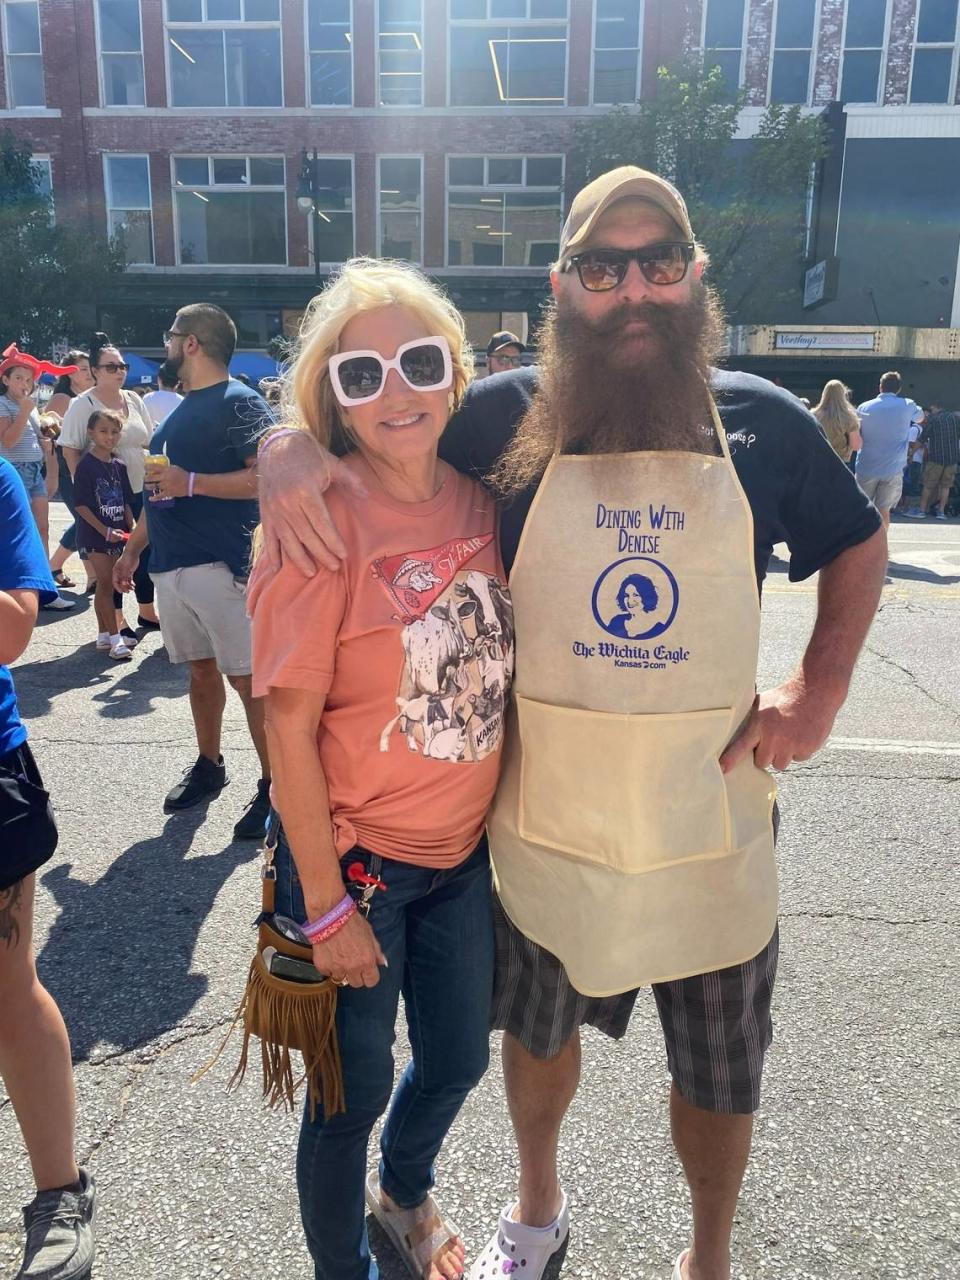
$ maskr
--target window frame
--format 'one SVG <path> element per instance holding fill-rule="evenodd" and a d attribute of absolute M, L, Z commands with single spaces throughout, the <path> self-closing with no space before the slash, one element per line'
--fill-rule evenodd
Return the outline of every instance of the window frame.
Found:
<path fill-rule="evenodd" d="M 111 212 L 120 206 L 115 206 L 112 199 L 112 184 L 110 170 L 110 160 L 114 158 L 125 159 L 142 159 L 146 161 L 150 222 L 150 240 L 151 260 L 147 262 L 125 262 L 125 269 L 151 267 L 156 266 L 156 231 L 153 213 L 153 201 L 152 178 L 149 153 L 139 152 L 102 152 L 103 185 L 105 200 L 107 237 L 112 238 L 111 223 Z M 126 212 L 132 211 L 132 207 L 127 207 Z"/>
<path fill-rule="evenodd" d="M 865 103 L 850 101 L 849 105 L 882 105 L 883 101 L 889 50 L 889 42 L 893 7 L 892 0 L 883 0 L 885 7 L 883 29 L 883 42 L 879 49 L 881 55 L 878 76 L 877 92 L 874 101 Z M 851 46 L 849 50 L 846 42 L 850 0 L 845 0 L 840 42 L 840 54 L 836 97 L 838 101 L 845 102 L 842 96 L 844 63 L 847 52 L 875 52 L 878 46 Z"/>
<path fill-rule="evenodd" d="M 750 0 L 743 0 L 743 11 L 742 15 L 738 73 L 736 88 L 737 93 L 744 87 L 746 62 L 747 38 L 749 27 L 749 20 Z M 706 56 L 708 52 L 729 53 L 734 51 L 734 46 L 713 46 L 707 47 L 706 42 L 708 9 L 713 0 L 704 0 L 701 17 L 700 48 L 703 66 L 706 67 Z M 771 27 L 771 39 L 775 38 Z"/>
<path fill-rule="evenodd" d="M 479 189 L 478 184 L 457 184 L 451 188 L 450 177 L 450 162 L 455 160 L 482 157 L 484 164 L 484 176 L 483 187 L 502 192 L 558 192 L 560 200 L 559 209 L 562 226 L 565 213 L 564 200 L 567 171 L 567 154 L 563 152 L 537 152 L 520 154 L 458 151 L 445 154 L 444 191 L 444 263 L 443 270 L 456 272 L 495 271 L 523 271 L 541 275 L 546 268 L 539 266 L 503 264 L 495 268 L 481 264 L 450 264 L 449 259 L 449 242 L 450 196 L 451 190 L 466 191 Z M 537 185 L 532 187 L 523 182 L 517 184 L 499 183 L 492 186 L 489 182 L 489 163 L 491 159 L 496 161 L 507 160 L 522 160 L 522 177 L 526 177 L 527 161 L 543 159 L 560 160 L 561 170 L 558 187 Z"/>
<path fill-rule="evenodd" d="M 446 25 L 446 46 L 447 67 L 446 108 L 460 112 L 498 112 L 510 108 L 536 111 L 561 109 L 569 106 L 571 52 L 570 47 L 570 6 L 576 0 L 568 0 L 566 18 L 491 18 L 461 19 L 449 18 Z M 454 31 L 458 29 L 487 27 L 492 24 L 503 27 L 519 26 L 528 28 L 550 26 L 562 27 L 564 32 L 564 93 L 561 101 L 551 101 L 540 104 L 506 98 L 499 104 L 452 104 L 453 73 L 452 46 Z M 488 16 L 490 12 L 490 0 L 486 0 Z M 530 0 L 526 0 L 528 14 Z"/>
<path fill-rule="evenodd" d="M 620 103 L 598 102 L 595 89 L 596 73 L 596 56 L 598 51 L 615 51 L 623 46 L 618 46 L 611 49 L 606 46 L 601 50 L 597 43 L 597 27 L 599 19 L 599 4 L 595 1 L 593 8 L 592 39 L 589 91 L 589 104 L 595 106 L 634 105 L 629 103 Z M 644 21 L 645 22 L 647 0 L 636 0 L 639 6 L 638 45 L 635 50 L 637 59 L 636 77 L 637 95 L 633 103 L 638 102 L 642 86 Z"/>
<path fill-rule="evenodd" d="M 100 107 L 112 110 L 143 110 L 146 106 L 146 84 L 143 45 L 143 19 L 142 0 L 131 0 L 137 7 L 140 31 L 140 45 L 139 54 L 144 101 L 140 104 L 117 104 L 109 103 L 106 98 L 103 61 L 104 53 L 101 36 L 100 0 L 93 0 L 97 65 Z M 108 51 L 108 56 L 120 56 L 131 57 L 136 55 L 131 51 Z"/>
<path fill-rule="evenodd" d="M 285 109 L 285 80 L 282 0 L 278 0 L 278 17 L 276 21 L 248 21 L 244 19 L 234 21 L 214 20 L 210 23 L 206 18 L 193 22 L 170 22 L 167 17 L 169 0 L 163 0 L 163 14 L 164 60 L 168 109 L 185 112 L 209 111 L 236 112 L 275 112 Z M 222 33 L 228 30 L 274 30 L 278 31 L 280 104 L 267 106 L 240 106 L 227 104 L 219 105 L 177 106 L 173 100 L 171 49 L 171 29 L 176 30 L 205 31 L 216 30 Z M 226 68 L 226 47 L 223 45 L 225 98 L 227 81 Z M 200 0 L 202 13 L 206 12 L 207 0 Z"/>
<path fill-rule="evenodd" d="M 272 271 L 283 270 L 290 267 L 288 215 L 289 201 L 287 158 L 282 152 L 204 152 L 176 151 L 169 154 L 169 164 L 174 235 L 174 247 L 175 265 L 182 270 L 205 272 L 216 271 Z M 182 263 L 181 258 L 181 233 L 178 201 L 176 197 L 178 186 L 186 190 L 232 192 L 284 192 L 284 262 L 278 263 Z M 274 186 L 246 183 L 214 183 L 213 178 L 213 163 L 217 160 L 235 160 L 246 159 L 248 177 L 250 170 L 250 161 L 259 159 L 282 160 L 284 168 L 283 183 Z M 206 184 L 179 184 L 176 177 L 176 162 L 180 159 L 207 160 L 208 176 Z"/>
<path fill-rule="evenodd" d="M 44 46 L 42 24 L 40 10 L 40 0 L 1 0 L 0 7 L 2 11 L 2 29 L 0 33 L 2 37 L 4 68 L 4 87 L 5 105 L 8 110 L 26 113 L 48 109 L 44 55 Z M 12 6 L 32 4 L 37 8 L 37 19 L 39 54 L 19 54 L 10 52 L 10 42 L 8 28 L 8 11 Z M 43 103 L 19 105 L 12 101 L 12 90 L 13 78 L 10 73 L 10 59 L 26 57 L 39 58 L 41 70 L 41 82 L 44 98 Z"/>
<path fill-rule="evenodd" d="M 314 103 L 312 97 L 312 61 L 313 52 L 310 41 L 310 0 L 304 0 L 303 10 L 306 87 L 307 106 L 309 110 L 330 111 L 340 112 L 353 109 L 355 105 L 356 90 L 355 21 L 355 0 L 350 0 L 350 31 L 349 35 L 351 72 L 350 79 L 350 101 L 346 103 Z M 379 66 L 377 66 L 377 92 L 379 89 Z M 379 22 L 379 7 L 376 17 Z"/>
<path fill-rule="evenodd" d="M 376 234 L 377 256 L 383 257 L 383 226 L 382 219 L 383 211 L 381 199 L 382 165 L 383 160 L 418 160 L 420 168 L 420 177 L 418 209 L 420 224 L 420 237 L 419 256 L 410 260 L 414 265 L 422 266 L 424 261 L 425 241 L 424 197 L 425 157 L 424 153 L 390 153 L 377 154 L 376 161 L 377 206 L 377 230 Z"/>
<path fill-rule="evenodd" d="M 356 153 L 318 152 L 317 163 L 326 160 L 348 160 L 351 168 L 351 206 L 352 232 L 350 256 L 356 256 L 357 212 L 356 185 Z M 311 213 L 304 215 L 308 222 L 308 266 L 302 270 L 313 270 L 315 262 L 314 229 L 314 219 Z M 318 264 L 321 270 L 339 267 L 342 263 L 321 259 Z"/>
<path fill-rule="evenodd" d="M 811 104 L 819 46 L 821 20 L 822 0 L 814 0 L 813 25 L 809 60 L 806 96 L 801 103 L 783 103 L 778 105 L 809 107 Z M 781 5 L 791 0 L 775 0 L 771 26 L 771 45 L 768 66 L 767 93 L 767 106 L 776 102 L 772 95 L 775 57 L 778 52 L 805 52 L 804 46 L 777 46 L 777 26 Z"/>
<path fill-rule="evenodd" d="M 426 50 L 424 4 L 426 0 L 418 0 L 420 11 L 419 24 L 420 28 L 419 39 L 421 44 L 420 55 L 420 99 L 418 104 L 398 103 L 385 103 L 381 101 L 381 77 L 383 73 L 381 67 L 381 58 L 384 51 L 381 46 L 381 10 L 382 0 L 376 0 L 376 101 L 378 109 L 387 110 L 413 110 L 422 109 L 424 105 L 425 69 L 425 56 Z"/>
<path fill-rule="evenodd" d="M 910 71 L 907 90 L 907 104 L 923 107 L 940 106 L 956 106 L 958 66 L 960 62 L 960 4 L 958 4 L 952 45 L 948 42 L 918 42 L 920 15 L 922 0 L 917 0 L 913 21 L 913 35 L 911 47 Z M 924 50 L 952 49 L 951 63 L 947 97 L 944 102 L 914 102 L 912 96 L 916 55 L 918 48 Z"/>

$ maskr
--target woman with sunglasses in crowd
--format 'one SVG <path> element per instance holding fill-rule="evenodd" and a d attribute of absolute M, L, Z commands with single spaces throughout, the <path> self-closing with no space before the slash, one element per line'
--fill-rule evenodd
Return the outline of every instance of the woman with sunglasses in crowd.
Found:
<path fill-rule="evenodd" d="M 142 509 L 146 450 L 153 432 L 153 426 L 141 399 L 123 388 L 128 368 L 121 353 L 104 333 L 96 333 L 91 347 L 89 362 L 95 385 L 72 400 L 64 417 L 60 443 L 72 478 L 88 443 L 87 425 L 93 412 L 109 410 L 121 416 L 124 426 L 117 454 L 126 467 L 134 501 L 134 518 L 139 519 Z M 149 575 L 149 551 L 142 556 L 134 581 L 135 594 L 138 604 L 138 625 L 149 630 L 159 629 L 159 622 L 154 605 L 154 587 Z M 115 592 L 114 602 L 117 613 L 117 629 L 128 646 L 137 642 L 136 633 L 126 625 L 122 612 L 122 597 Z"/>
<path fill-rule="evenodd" d="M 62 444 L 58 440 L 55 446 L 58 468 L 58 487 L 60 496 L 74 520 L 62 534 L 58 545 L 50 560 L 50 566 L 55 581 L 60 587 L 69 588 L 76 584 L 63 573 L 66 561 L 77 549 L 76 513 L 73 501 L 73 478 L 64 456 Z M 67 364 L 75 366 L 75 372 L 62 375 L 56 383 L 53 395 L 45 407 L 45 412 L 57 414 L 62 421 L 71 403 L 76 397 L 94 386 L 89 353 L 78 348 L 68 351 Z M 96 578 L 87 567 L 87 593 L 91 595 L 96 585 Z"/>
<path fill-rule="evenodd" d="M 483 822 L 497 782 L 505 701 L 513 666 L 512 615 L 499 554 L 494 501 L 476 483 L 437 459 L 440 438 L 473 373 L 473 359 L 461 318 L 444 294 L 406 264 L 354 259 L 309 307 L 283 390 L 283 419 L 340 455 L 364 499 L 342 484 L 327 497 L 347 550 L 339 571 L 306 577 L 289 562 L 277 570 L 261 556 L 250 580 L 254 694 L 265 697 L 275 793 L 267 841 L 277 831 L 277 910 L 303 924 L 317 968 L 339 985 L 337 1023 L 347 1109 L 340 1115 L 304 1112 L 297 1166 L 302 1221 L 319 1280 L 375 1280 L 365 1225 L 364 1199 L 416 1275 L 442 1280 L 463 1274 L 464 1245 L 431 1196 L 434 1160 L 468 1093 L 486 1071 L 493 964 L 490 872 Z M 394 1026 L 402 993 L 414 1054 L 392 1099 Z M 366 1177 L 368 1136 L 389 1103 L 377 1170 Z"/>

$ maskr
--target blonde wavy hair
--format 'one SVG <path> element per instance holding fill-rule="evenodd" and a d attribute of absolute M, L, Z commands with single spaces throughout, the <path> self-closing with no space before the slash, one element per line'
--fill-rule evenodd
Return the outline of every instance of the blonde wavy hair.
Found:
<path fill-rule="evenodd" d="M 832 379 L 824 385 L 820 401 L 811 411 L 823 430 L 828 441 L 837 453 L 846 461 L 851 453 L 849 442 L 850 435 L 859 429 L 860 421 L 858 414 L 849 401 L 849 388 L 840 380 Z"/>
<path fill-rule="evenodd" d="M 423 323 L 428 335 L 445 336 L 450 347 L 452 363 L 451 414 L 459 406 L 474 373 L 474 358 L 461 315 L 445 293 L 416 268 L 404 262 L 360 257 L 348 260 L 320 294 L 314 297 L 307 307 L 289 365 L 284 372 L 280 387 L 280 421 L 308 432 L 324 447 L 341 454 L 353 446 L 327 371 L 330 358 L 338 353 L 339 338 L 348 322 L 360 314 L 400 305 L 414 313 Z"/>

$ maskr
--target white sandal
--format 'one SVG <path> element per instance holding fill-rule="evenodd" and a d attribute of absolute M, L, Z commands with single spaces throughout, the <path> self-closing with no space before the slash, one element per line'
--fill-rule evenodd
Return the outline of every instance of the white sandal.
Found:
<path fill-rule="evenodd" d="M 677 1258 L 675 1264 L 672 1275 L 672 1280 L 682 1280 L 682 1265 L 686 1259 L 689 1253 L 689 1249 L 684 1249 Z"/>
<path fill-rule="evenodd" d="M 545 1228 L 534 1228 L 515 1220 L 513 1216 L 519 1202 L 508 1205 L 501 1213 L 497 1230 L 469 1271 L 469 1280 L 501 1280 L 508 1275 L 513 1280 L 540 1280 L 552 1257 L 564 1247 L 569 1231 L 569 1207 L 567 1196 L 563 1193 L 561 1208 L 557 1218 Z"/>
<path fill-rule="evenodd" d="M 422 1280 L 429 1265 L 434 1262 L 441 1251 L 453 1241 L 461 1239 L 459 1231 L 443 1217 L 433 1197 L 429 1195 L 425 1201 L 414 1209 L 388 1208 L 384 1205 L 377 1171 L 371 1171 L 365 1183 L 365 1200 L 369 1209 L 390 1240 L 415 1280 Z"/>

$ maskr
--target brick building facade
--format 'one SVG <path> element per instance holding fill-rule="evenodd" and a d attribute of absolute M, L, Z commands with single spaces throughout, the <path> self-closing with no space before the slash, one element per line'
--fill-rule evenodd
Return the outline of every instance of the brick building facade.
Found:
<path fill-rule="evenodd" d="M 960 242 L 960 101 L 957 0 L 0 0 L 0 122 L 28 141 L 49 173 L 57 218 L 94 230 L 124 233 L 130 268 L 102 306 L 99 319 L 141 350 L 154 347 L 173 306 L 202 297 L 221 302 L 236 316 L 244 346 L 262 349 L 273 334 L 291 325 L 314 288 L 311 223 L 297 203 L 303 150 L 318 152 L 317 258 L 322 274 L 350 252 L 410 256 L 447 284 L 478 343 L 502 324 L 525 332 L 539 308 L 559 227 L 577 178 L 567 160 L 578 121 L 655 92 L 657 66 L 698 50 L 748 95 L 740 135 L 746 145 L 769 101 L 792 101 L 813 112 L 844 99 L 832 245 L 816 244 L 815 254 L 840 266 L 837 287 L 814 315 L 797 303 L 777 320 L 854 325 L 870 322 L 889 283 L 884 325 L 960 326 L 957 268 Z M 917 244 L 917 218 L 930 224 L 929 243 Z M 879 261 L 901 279 L 876 280 Z M 827 238 L 823 225 L 811 229 L 811 246 Z"/>

